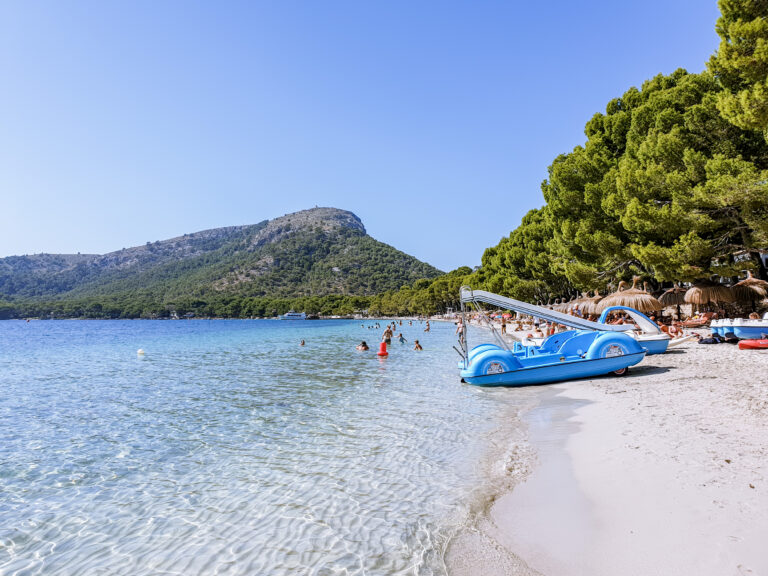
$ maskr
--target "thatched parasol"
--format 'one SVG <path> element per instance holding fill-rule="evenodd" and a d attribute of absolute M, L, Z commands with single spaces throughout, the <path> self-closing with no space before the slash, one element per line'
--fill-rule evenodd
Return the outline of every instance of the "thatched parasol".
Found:
<path fill-rule="evenodd" d="M 605 297 L 597 304 L 596 308 L 600 312 L 611 306 L 625 306 L 633 308 L 643 313 L 653 312 L 662 309 L 662 304 L 647 291 L 637 288 L 639 278 L 635 277 L 631 288 L 622 290 L 622 286 L 626 286 L 626 282 L 621 282 L 619 286 L 619 291 L 613 293 Z"/>
<path fill-rule="evenodd" d="M 597 313 L 601 313 L 603 309 L 610 306 L 617 305 L 617 300 L 620 298 L 620 294 L 627 289 L 628 285 L 626 281 L 621 280 L 619 283 L 618 287 L 616 291 L 609 294 L 601 300 L 596 307 Z"/>
<path fill-rule="evenodd" d="M 581 297 L 577 298 L 571 302 L 570 301 L 570 306 L 569 310 L 575 309 L 573 308 L 578 305 L 582 312 L 585 304 L 589 301 L 589 297 L 587 292 L 583 292 Z"/>
<path fill-rule="evenodd" d="M 730 288 L 733 296 L 736 301 L 747 302 L 753 302 L 760 300 L 768 296 L 768 282 L 753 277 L 751 271 L 747 271 L 747 278 L 737 283 Z"/>
<path fill-rule="evenodd" d="M 667 290 L 658 298 L 663 307 L 668 307 L 675 306 L 677 309 L 677 318 L 681 319 L 681 311 L 680 306 L 685 303 L 685 294 L 687 289 L 678 284 Z"/>
<path fill-rule="evenodd" d="M 599 314 L 597 309 L 597 305 L 603 298 L 596 289 L 593 296 L 587 298 L 585 303 L 582 307 L 583 313 L 586 315 L 595 315 Z"/>
<path fill-rule="evenodd" d="M 678 306 L 685 303 L 685 294 L 687 289 L 678 284 L 671 288 L 665 291 L 659 298 L 660 303 L 665 307 Z"/>
<path fill-rule="evenodd" d="M 713 282 L 709 280 L 705 280 L 696 283 L 685 293 L 684 302 L 697 305 L 704 305 L 712 303 L 730 302 L 734 302 L 734 296 L 729 288 L 721 284 Z"/>

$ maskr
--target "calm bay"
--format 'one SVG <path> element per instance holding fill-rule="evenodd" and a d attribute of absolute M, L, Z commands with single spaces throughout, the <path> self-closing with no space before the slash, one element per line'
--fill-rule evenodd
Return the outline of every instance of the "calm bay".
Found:
<path fill-rule="evenodd" d="M 423 333 L 424 324 L 402 322 L 406 345 L 394 340 L 387 359 L 375 356 L 382 329 L 368 329 L 375 321 L 273 321 L 267 320 L 69 321 L 0 321 L 0 574 L 443 574 L 445 544 L 470 518 L 473 506 L 482 498 L 505 447 L 490 449 L 487 440 L 501 426 L 515 426 L 501 417 L 532 398 L 502 390 L 485 390 L 459 384 L 453 323 L 433 323 L 431 333 Z M 373 350 L 359 353 L 354 345 L 366 339 Z M 423 352 L 412 351 L 414 338 L 422 341 Z"/>

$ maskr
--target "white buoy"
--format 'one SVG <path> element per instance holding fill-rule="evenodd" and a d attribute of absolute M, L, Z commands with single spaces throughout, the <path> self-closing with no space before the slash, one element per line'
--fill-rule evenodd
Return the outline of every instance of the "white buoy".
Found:
<path fill-rule="evenodd" d="M 140 356 L 144 356 L 145 354 L 144 350 L 143 349 L 139 349 L 137 352 L 137 355 Z"/>

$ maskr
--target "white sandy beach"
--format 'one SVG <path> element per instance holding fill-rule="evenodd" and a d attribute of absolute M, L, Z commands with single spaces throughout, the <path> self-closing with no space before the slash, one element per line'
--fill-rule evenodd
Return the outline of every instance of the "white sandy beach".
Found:
<path fill-rule="evenodd" d="M 647 358 L 624 377 L 606 377 L 541 387 L 541 403 L 522 417 L 527 426 L 527 441 L 535 456 L 531 470 L 512 491 L 500 495 L 479 515 L 472 527 L 456 538 L 445 556 L 451 575 L 540 574 L 548 576 L 686 574 L 719 576 L 768 573 L 768 351 L 743 351 L 729 344 L 707 346 L 691 343 L 676 351 Z"/>

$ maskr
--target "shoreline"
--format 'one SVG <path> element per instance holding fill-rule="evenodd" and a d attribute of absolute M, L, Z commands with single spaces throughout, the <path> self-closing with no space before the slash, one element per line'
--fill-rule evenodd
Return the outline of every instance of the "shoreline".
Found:
<path fill-rule="evenodd" d="M 594 575 L 696 574 L 718 576 L 729 574 L 768 574 L 768 555 L 763 552 L 768 526 L 768 382 L 764 375 L 768 366 L 768 352 L 744 351 L 727 344 L 708 346 L 691 343 L 663 355 L 649 357 L 623 377 L 601 377 L 539 387 L 538 402 L 520 415 L 531 466 L 494 495 L 469 526 L 450 543 L 446 556 L 449 575 L 456 576 L 508 574 L 557 576 Z"/>
<path fill-rule="evenodd" d="M 513 492 L 537 467 L 538 456 L 534 447 L 530 441 L 527 415 L 536 411 L 541 405 L 543 396 L 550 393 L 546 388 L 533 386 L 516 390 L 525 400 L 515 402 L 515 408 L 501 410 L 495 417 L 498 421 L 489 436 L 485 438 L 486 447 L 476 464 L 483 470 L 485 481 L 466 497 L 469 501 L 467 517 L 449 538 L 443 551 L 443 556 L 446 573 L 451 576 L 507 576 L 512 574 L 522 576 L 541 576 L 539 572 L 532 570 L 514 550 L 500 543 L 497 535 L 488 524 L 488 515 L 502 497 Z M 486 389 L 492 393 L 503 392 L 503 389 Z"/>

